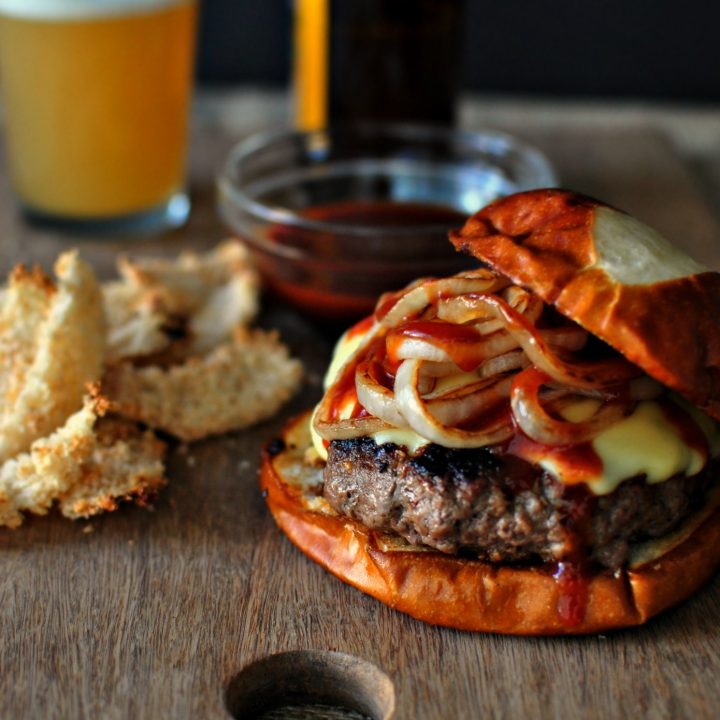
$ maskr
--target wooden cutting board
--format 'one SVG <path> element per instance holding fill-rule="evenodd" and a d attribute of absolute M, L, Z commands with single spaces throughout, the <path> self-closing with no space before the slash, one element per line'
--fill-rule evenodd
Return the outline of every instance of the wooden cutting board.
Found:
<path fill-rule="evenodd" d="M 252 430 L 172 450 L 168 470 L 170 482 L 150 512 L 133 506 L 90 521 L 72 523 L 54 514 L 30 519 L 19 530 L 0 530 L 0 718 L 228 718 L 227 699 L 238 709 L 251 689 L 273 696 L 293 682 L 301 695 L 308 686 L 330 688 L 329 701 L 344 693 L 348 703 L 381 713 L 395 702 L 394 719 L 596 717 L 713 718 L 720 717 L 720 583 L 718 579 L 694 598 L 640 629 L 574 639 L 529 639 L 465 633 L 423 625 L 348 587 L 306 559 L 275 528 L 256 486 L 260 444 L 277 433 L 285 419 L 315 401 L 333 340 L 287 308 L 268 305 L 261 323 L 276 326 L 307 368 L 307 383 L 281 416 Z M 558 168 L 563 185 L 591 193 L 636 214 L 720 269 L 720 236 L 694 182 L 663 139 L 649 132 L 533 132 L 530 125 L 515 130 L 547 151 Z M 224 235 L 214 210 L 213 173 L 237 134 L 210 122 L 198 128 L 194 143 L 193 175 L 194 215 L 187 228 L 164 239 L 139 243 L 84 241 L 81 252 L 107 276 L 117 251 L 172 253 L 186 246 L 207 247 Z M 16 218 L 4 170 L 0 172 L 0 270 L 6 272 L 16 260 L 41 261 L 46 267 L 69 241 L 25 228 Z M 297 650 L 297 654 L 268 659 L 237 680 L 239 671 L 274 654 Z"/>

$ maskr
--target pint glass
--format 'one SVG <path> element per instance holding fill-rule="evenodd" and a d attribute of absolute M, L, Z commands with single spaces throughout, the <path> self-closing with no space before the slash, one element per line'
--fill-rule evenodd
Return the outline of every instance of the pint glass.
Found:
<path fill-rule="evenodd" d="M 33 220 L 74 230 L 113 231 L 156 229 L 183 223 L 190 207 L 185 191 L 188 120 L 195 39 L 196 0 L 0 0 L 0 81 L 11 175 L 23 212 Z"/>

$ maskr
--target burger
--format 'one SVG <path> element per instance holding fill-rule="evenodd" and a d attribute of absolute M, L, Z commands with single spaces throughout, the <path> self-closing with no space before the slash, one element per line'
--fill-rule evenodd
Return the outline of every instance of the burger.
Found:
<path fill-rule="evenodd" d="M 719 460 L 720 445 L 720 276 L 685 255 L 639 220 L 591 198 L 560 190 L 538 190 L 503 198 L 480 211 L 449 237 L 456 248 L 478 258 L 478 268 L 447 278 L 427 278 L 380 297 L 374 313 L 347 331 L 340 339 L 326 377 L 325 394 L 315 410 L 293 420 L 265 449 L 260 480 L 269 507 L 278 525 L 303 552 L 347 583 L 422 621 L 466 630 L 518 634 L 588 633 L 636 625 L 689 596 L 712 576 L 720 562 Z"/>

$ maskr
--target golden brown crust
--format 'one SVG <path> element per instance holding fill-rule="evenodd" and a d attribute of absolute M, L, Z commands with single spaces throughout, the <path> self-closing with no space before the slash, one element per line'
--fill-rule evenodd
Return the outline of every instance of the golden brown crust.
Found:
<path fill-rule="evenodd" d="M 653 231 L 628 216 L 588 197 L 561 190 L 536 190 L 495 201 L 472 217 L 461 230 L 450 234 L 456 248 L 470 253 L 519 284 L 534 291 L 547 302 L 612 346 L 659 381 L 681 393 L 716 418 L 720 419 L 720 273 L 707 271 L 678 251 L 668 249 Z M 643 260 L 655 253 L 675 272 L 660 272 L 655 276 Z M 624 245 L 636 243 L 642 252 L 623 263 Z"/>
<path fill-rule="evenodd" d="M 388 552 L 380 549 L 375 534 L 348 518 L 309 511 L 303 505 L 300 491 L 287 482 L 278 468 L 287 467 L 287 451 L 274 456 L 266 449 L 263 454 L 260 480 L 269 507 L 278 525 L 299 549 L 341 579 L 394 608 L 425 622 L 465 630 L 524 635 L 562 634 L 584 634 L 637 625 L 686 598 L 711 578 L 720 564 L 720 510 L 715 510 L 689 538 L 660 558 L 623 573 L 600 573 L 589 579 L 587 607 L 579 623 L 570 626 L 559 611 L 561 589 L 550 571 L 542 568 L 503 567 L 475 560 L 462 559 L 434 552 Z M 298 424 L 308 421 L 306 415 L 287 425 L 286 438 Z"/>

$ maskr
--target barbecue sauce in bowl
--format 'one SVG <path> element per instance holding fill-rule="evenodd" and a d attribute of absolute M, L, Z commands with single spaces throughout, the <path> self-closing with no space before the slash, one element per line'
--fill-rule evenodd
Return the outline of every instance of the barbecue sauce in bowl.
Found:
<path fill-rule="evenodd" d="M 292 225 L 276 224 L 268 229 L 266 250 L 256 258 L 267 285 L 276 295 L 301 311 L 318 318 L 329 320 L 351 320 L 372 312 L 379 296 L 385 291 L 401 287 L 418 277 L 452 274 L 476 263 L 454 251 L 447 239 L 447 231 L 462 226 L 466 215 L 447 206 L 414 202 L 399 202 L 384 200 L 350 200 L 317 205 L 298 211 L 299 222 Z"/>

